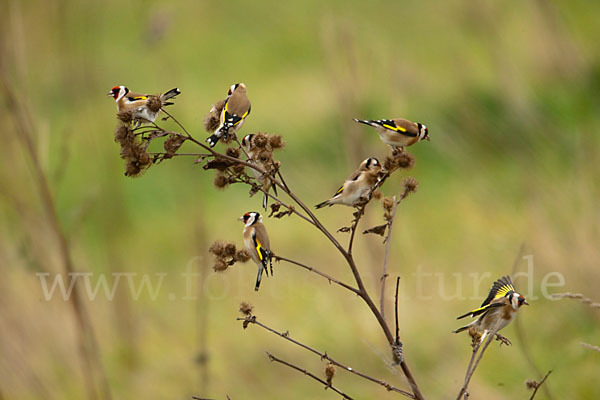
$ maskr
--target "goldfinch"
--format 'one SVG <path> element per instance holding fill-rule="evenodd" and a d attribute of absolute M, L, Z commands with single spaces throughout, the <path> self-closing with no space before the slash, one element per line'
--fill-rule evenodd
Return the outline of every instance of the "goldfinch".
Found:
<path fill-rule="evenodd" d="M 241 144 L 244 148 L 250 159 L 249 162 L 254 163 L 260 166 L 265 170 L 269 169 L 267 164 L 272 157 L 267 157 L 265 153 L 270 153 L 268 150 L 262 149 L 254 144 L 253 140 L 255 135 L 253 134 L 248 134 L 242 139 Z M 264 193 L 263 200 L 263 208 L 267 211 L 268 199 L 267 192 L 272 188 L 276 197 L 277 195 L 277 190 L 271 178 L 262 174 L 258 171 L 252 168 L 250 169 L 256 179 L 263 187 L 267 193 Z"/>
<path fill-rule="evenodd" d="M 383 143 L 387 144 L 395 148 L 401 148 L 409 146 L 419 141 L 426 140 L 430 141 L 428 134 L 428 128 L 424 125 L 420 123 L 414 123 L 405 119 L 398 118 L 396 119 L 366 120 L 353 119 L 355 120 L 353 121 L 374 127 Z"/>
<path fill-rule="evenodd" d="M 358 169 L 354 173 L 350 175 L 341 187 L 337 191 L 333 197 L 315 206 L 318 209 L 327 206 L 331 206 L 337 204 L 341 204 L 349 206 L 355 206 L 367 200 L 367 196 L 377 181 L 381 170 L 381 163 L 375 158 L 368 158 L 362 162 Z"/>
<path fill-rule="evenodd" d="M 258 291 L 261 281 L 263 268 L 268 277 L 268 271 L 267 266 L 270 265 L 271 275 L 273 277 L 272 255 L 269 240 L 266 229 L 262 222 L 262 216 L 257 212 L 247 212 L 238 219 L 245 224 L 243 232 L 244 243 L 253 261 L 257 264 L 258 268 L 257 278 L 254 291 Z"/>
<path fill-rule="evenodd" d="M 228 96 L 225 100 L 225 104 L 220 116 L 220 125 L 210 137 L 206 139 L 210 146 L 213 148 L 221 137 L 228 138 L 229 134 L 234 134 L 243 124 L 246 118 L 249 114 L 251 110 L 251 104 L 246 93 L 246 87 L 244 83 L 239 83 L 231 86 L 228 92 Z"/>
<path fill-rule="evenodd" d="M 114 86 L 107 95 L 114 98 L 117 105 L 118 112 L 124 112 L 131 111 L 133 119 L 140 123 L 147 122 L 154 122 L 161 107 L 174 104 L 166 100 L 174 98 L 182 92 L 177 88 L 172 89 L 161 95 L 152 95 L 132 93 L 126 86 Z M 154 104 L 150 103 L 152 98 L 160 100 Z"/>
<path fill-rule="evenodd" d="M 487 297 L 480 307 L 456 318 L 459 319 L 469 316 L 473 317 L 478 316 L 480 317 L 471 323 L 456 330 L 454 333 L 458 333 L 473 327 L 483 334 L 480 339 L 481 343 L 489 332 L 498 332 L 509 324 L 514 318 L 522 305 L 529 305 L 525 298 L 517 292 L 509 276 L 505 276 L 495 281 Z"/>

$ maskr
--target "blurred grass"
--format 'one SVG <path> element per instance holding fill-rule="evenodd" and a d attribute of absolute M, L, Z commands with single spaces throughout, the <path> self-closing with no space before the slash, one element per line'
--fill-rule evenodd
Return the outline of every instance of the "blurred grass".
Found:
<path fill-rule="evenodd" d="M 246 187 L 233 187 L 223 192 L 212 189 L 212 176 L 185 159 L 173 159 L 136 179 L 125 178 L 113 137 L 115 105 L 103 95 L 117 83 L 138 91 L 158 92 L 177 86 L 183 91 L 172 110 L 196 137 L 203 138 L 202 120 L 209 107 L 234 82 L 245 81 L 254 108 L 242 132 L 262 130 L 284 135 L 288 147 L 279 155 L 289 184 L 309 205 L 324 200 L 363 157 L 385 155 L 386 150 L 372 132 L 354 127 L 349 118 L 402 116 L 428 124 L 433 141 L 410 148 L 418 162 L 411 174 L 420 181 L 419 191 L 402 204 L 395 227 L 391 271 L 402 276 L 401 331 L 408 361 L 426 396 L 443 399 L 458 390 L 470 353 L 466 338 L 448 334 L 457 327 L 455 317 L 479 301 L 441 298 L 459 290 L 453 272 L 464 278 L 461 294 L 470 297 L 474 287 L 465 274 L 491 272 L 478 289 L 482 295 L 494 278 L 508 272 L 521 243 L 534 258 L 534 295 L 541 297 L 519 315 L 534 362 L 541 371 L 554 370 L 546 384 L 554 398 L 600 398 L 597 382 L 598 355 L 579 346 L 580 340 L 598 345 L 598 314 L 575 302 L 546 300 L 538 290 L 546 272 L 563 273 L 568 291 L 597 294 L 600 231 L 598 150 L 600 97 L 599 4 L 584 1 L 490 2 L 260 2 L 117 2 L 12 0 L 2 3 L 1 66 L 34 114 L 38 151 L 50 178 L 78 271 L 156 273 L 168 272 L 156 302 L 144 294 L 135 302 L 123 286 L 112 303 L 100 297 L 87 305 L 97 336 L 114 398 L 188 398 L 193 394 L 217 398 L 324 398 L 323 390 L 302 376 L 267 362 L 263 349 L 319 372 L 324 364 L 258 329 L 242 330 L 234 320 L 239 301 L 254 303 L 258 317 L 349 364 L 401 386 L 403 378 L 381 361 L 389 358 L 382 335 L 363 303 L 303 271 L 282 264 L 256 295 L 251 288 L 256 268 L 247 264 L 193 286 L 201 301 L 183 301 L 186 290 L 181 274 L 194 256 L 201 256 L 194 269 L 210 268 L 206 249 L 214 238 L 241 241 L 241 226 L 234 218 L 261 205 L 258 197 L 248 200 Z M 0 350 L 0 394 L 6 398 L 83 398 L 73 320 L 63 300 L 44 301 L 35 271 L 60 272 L 56 244 L 42 212 L 28 160 L 15 137 L 12 117 L 5 109 L 0 120 L 3 154 L 0 175 Z M 353 279 L 331 247 L 296 218 L 266 221 L 276 252 L 322 268 L 348 282 Z M 484 398 L 526 397 L 525 378 L 538 378 L 517 347 L 490 349 L 475 377 L 471 391 Z M 376 290 L 381 266 L 379 240 L 370 238 L 360 242 L 356 254 L 370 289 Z M 339 372 L 334 383 L 358 398 L 393 398 L 391 394 Z M 207 313 L 208 387 L 195 360 L 200 350 L 201 315 Z M 333 208 L 317 214 L 333 230 L 350 218 L 349 209 Z M 445 274 L 441 285 L 436 276 L 424 280 L 423 292 L 432 299 L 417 299 L 414 272 L 420 266 L 426 273 Z M 390 195 L 400 190 L 401 179 L 387 182 L 383 192 Z M 369 223 L 380 221 L 378 206 L 370 205 Z M 513 325 L 503 333 L 515 341 Z"/>

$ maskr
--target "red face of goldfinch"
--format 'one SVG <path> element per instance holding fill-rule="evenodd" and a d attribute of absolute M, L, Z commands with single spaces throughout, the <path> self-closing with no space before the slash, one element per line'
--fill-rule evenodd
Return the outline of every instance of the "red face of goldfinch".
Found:
<path fill-rule="evenodd" d="M 117 101 L 128 93 L 129 91 L 130 90 L 123 86 L 116 86 L 111 89 L 111 91 L 106 95 L 112 97 L 113 97 L 115 101 Z"/>
<path fill-rule="evenodd" d="M 238 219 L 241 221 L 247 226 L 254 224 L 260 218 L 260 214 L 257 212 L 246 212 L 246 213 Z"/>

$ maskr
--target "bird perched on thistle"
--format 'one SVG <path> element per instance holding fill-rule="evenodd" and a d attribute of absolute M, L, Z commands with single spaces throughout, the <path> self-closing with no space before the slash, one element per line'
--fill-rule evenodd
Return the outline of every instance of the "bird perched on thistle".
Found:
<path fill-rule="evenodd" d="M 380 162 L 375 158 L 372 157 L 364 160 L 356 171 L 351 174 L 340 188 L 336 192 L 333 197 L 316 205 L 317 209 L 327 206 L 331 206 L 336 204 L 340 204 L 350 206 L 355 206 L 367 201 L 370 193 L 375 184 L 378 180 L 382 169 Z"/>
<path fill-rule="evenodd" d="M 354 121 L 374 127 L 382 142 L 391 146 L 394 148 L 403 148 L 423 140 L 430 140 L 428 133 L 428 128 L 424 125 L 420 123 L 415 123 L 405 119 L 398 118 L 396 119 L 366 120 L 354 119 Z"/>
<path fill-rule="evenodd" d="M 124 114 L 131 113 L 131 120 L 137 121 L 138 125 L 147 122 L 154 122 L 161 108 L 174 103 L 168 101 L 181 93 L 178 88 L 171 89 L 163 94 L 157 95 L 153 95 L 132 93 L 126 86 L 114 86 L 107 95 L 114 98 L 119 114 Z"/>
<path fill-rule="evenodd" d="M 256 134 L 248 134 L 242 139 L 241 144 L 245 150 L 250 159 L 249 162 L 253 163 L 261 167 L 266 171 L 270 171 L 270 167 L 269 163 L 273 164 L 271 151 L 263 147 L 258 146 L 255 142 Z M 277 195 L 277 190 L 272 178 L 261 173 L 255 169 L 251 168 L 252 173 L 256 179 L 263 187 L 266 192 L 263 197 L 263 208 L 267 211 L 268 197 L 268 191 L 272 188 L 276 197 Z"/>
<path fill-rule="evenodd" d="M 245 224 L 243 234 L 244 242 L 252 260 L 257 264 L 258 269 L 255 287 L 255 291 L 258 291 L 261 282 L 263 269 L 268 276 L 268 271 L 267 266 L 270 266 L 271 276 L 273 276 L 272 255 L 270 248 L 270 244 L 266 229 L 262 221 L 262 216 L 257 212 L 247 212 L 238 219 Z"/>
<path fill-rule="evenodd" d="M 459 319 L 469 316 L 473 317 L 478 316 L 480 317 L 469 324 L 454 331 L 455 334 L 474 327 L 477 333 L 483 332 L 480 339 L 481 344 L 489 332 L 496 333 L 508 325 L 514 318 L 522 305 L 529 305 L 524 296 L 518 294 L 509 276 L 505 276 L 495 281 L 487 297 L 480 307 L 456 318 Z"/>
<path fill-rule="evenodd" d="M 240 129 L 251 110 L 251 104 L 246 93 L 246 85 L 242 83 L 231 85 L 220 116 L 220 124 L 213 134 L 205 140 L 213 148 L 222 136 L 226 141 L 231 133 L 231 136 Z"/>

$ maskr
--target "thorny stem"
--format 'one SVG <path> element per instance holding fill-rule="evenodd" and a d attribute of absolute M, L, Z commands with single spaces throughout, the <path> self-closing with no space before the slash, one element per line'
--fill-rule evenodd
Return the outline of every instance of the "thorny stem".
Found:
<path fill-rule="evenodd" d="M 399 331 L 399 320 L 398 313 L 399 315 L 398 302 L 398 298 L 400 278 L 398 275 L 396 282 L 395 301 L 395 331 L 396 329 L 395 344 L 396 348 L 393 350 L 397 351 L 393 354 L 397 357 L 397 362 L 401 362 L 403 359 L 402 348 L 402 344 L 400 340 Z"/>
<path fill-rule="evenodd" d="M 273 258 L 278 261 L 284 261 L 289 263 L 303 268 L 327 279 L 330 283 L 332 282 L 337 284 L 347 289 L 356 294 L 359 294 L 359 290 L 347 284 L 342 282 L 331 276 L 315 268 L 306 265 L 296 261 L 280 256 L 273 254 Z"/>
<path fill-rule="evenodd" d="M 385 288 L 386 280 L 388 276 L 387 269 L 391 239 L 392 235 L 392 229 L 398 207 L 401 201 L 409 194 L 409 190 L 406 187 L 404 191 L 398 198 L 395 195 L 393 198 L 394 204 L 390 220 L 387 223 L 387 235 L 385 239 L 385 248 L 383 268 L 381 279 L 380 307 L 380 312 L 385 319 L 384 307 L 385 303 Z"/>
<path fill-rule="evenodd" d="M 293 364 L 278 358 L 266 351 L 266 353 L 270 361 L 274 361 L 280 363 L 298 371 L 304 374 L 325 385 L 325 389 L 329 388 L 339 394 L 344 398 L 350 400 L 354 399 L 343 392 L 327 382 L 306 370 Z"/>
<path fill-rule="evenodd" d="M 552 370 L 549 370 L 543 378 L 537 384 L 529 400 L 533 400 L 535 397 L 538 390 L 546 380 L 550 374 L 551 374 Z"/>
<path fill-rule="evenodd" d="M 348 245 L 347 253 L 352 254 L 354 239 L 358 224 L 365 211 L 366 203 L 358 207 L 357 211 L 355 213 L 355 217 L 351 225 L 351 232 Z"/>
<path fill-rule="evenodd" d="M 358 287 L 359 295 L 367 305 L 377 320 L 388 342 L 393 349 L 395 345 L 395 339 L 392 334 L 389 327 L 365 288 L 362 278 L 351 253 L 347 252 L 341 245 L 322 224 L 305 204 L 286 186 L 284 186 L 275 180 L 275 183 L 285 191 L 309 216 L 314 222 L 316 227 L 324 234 L 343 256 L 352 272 Z M 402 359 L 400 366 L 405 376 L 411 387 L 416 399 L 424 399 L 416 382 L 406 362 Z M 380 179 L 373 189 L 373 191 L 378 188 L 389 175 L 389 174 Z"/>
<path fill-rule="evenodd" d="M 259 326 L 266 330 L 275 334 L 319 356 L 322 360 L 326 360 L 339 367 L 347 371 L 384 387 L 389 391 L 394 391 L 410 398 L 415 398 L 411 393 L 395 387 L 384 381 L 370 376 L 358 371 L 339 362 L 332 358 L 325 352 L 321 352 L 313 348 L 290 337 L 289 332 L 280 332 L 264 324 L 257 321 L 256 317 L 251 315 L 244 318 L 237 318 L 238 320 L 242 320 L 246 323 L 251 323 Z"/>
<path fill-rule="evenodd" d="M 308 216 L 313 222 L 315 227 L 321 231 L 340 253 L 346 261 L 353 275 L 358 287 L 358 294 L 367 305 L 375 317 L 381 328 L 390 346 L 394 349 L 395 343 L 395 339 L 388 325 L 367 291 L 352 255 L 351 248 L 347 251 L 323 225 L 307 205 L 303 202 L 298 197 L 285 182 L 282 173 L 278 171 L 281 182 L 272 176 L 273 184 L 281 188 Z M 244 165 L 257 171 L 263 174 L 267 172 L 255 164 L 220 153 L 219 153 L 192 137 L 179 122 L 169 114 L 165 112 L 168 115 L 181 127 L 187 135 L 189 140 L 210 152 L 213 156 Z M 406 362 L 402 359 L 400 366 L 407 380 L 416 399 L 424 399 L 416 382 Z M 375 184 L 370 193 L 370 195 L 383 184 L 383 182 L 391 175 L 387 173 Z M 358 225 L 360 214 L 355 224 Z"/>
<path fill-rule="evenodd" d="M 468 367 L 463 386 L 462 386 L 456 399 L 456 400 L 460 400 L 462 396 L 467 394 L 468 390 L 468 386 L 474 372 L 482 358 L 484 353 L 489 345 L 496 335 L 496 331 L 495 330 L 488 333 L 488 337 L 486 341 L 480 351 L 478 352 L 481 346 L 481 342 L 477 344 L 473 351 Z M 475 358 L 476 354 L 478 354 L 478 356 L 475 362 L 473 362 Z"/>

